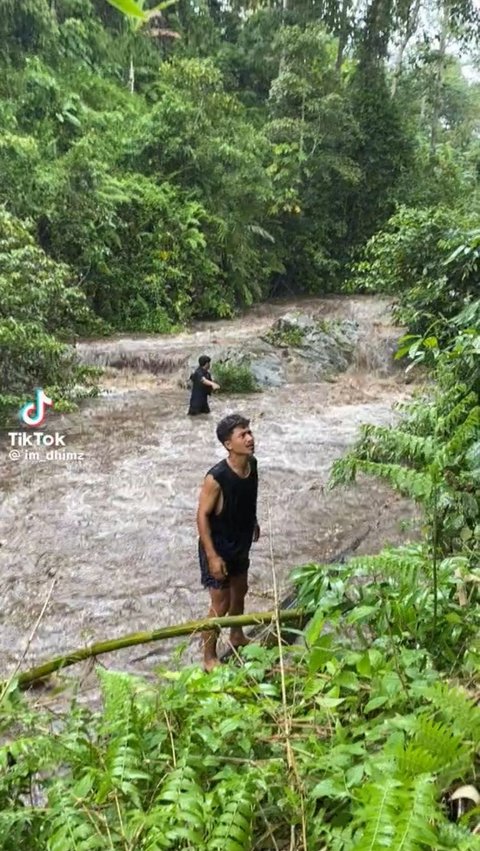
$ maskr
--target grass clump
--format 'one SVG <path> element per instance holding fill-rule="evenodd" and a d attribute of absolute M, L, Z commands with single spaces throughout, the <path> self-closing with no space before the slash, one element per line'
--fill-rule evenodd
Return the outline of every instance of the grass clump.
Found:
<path fill-rule="evenodd" d="M 251 393 L 258 392 L 259 388 L 252 372 L 249 364 L 237 364 L 224 362 L 216 364 L 215 371 L 215 380 L 220 384 L 221 392 L 230 393 Z"/>
<path fill-rule="evenodd" d="M 302 347 L 304 340 L 304 334 L 302 329 L 296 326 L 289 326 L 291 327 L 273 328 L 265 335 L 265 340 L 274 346 L 282 348 L 294 347 Z"/>

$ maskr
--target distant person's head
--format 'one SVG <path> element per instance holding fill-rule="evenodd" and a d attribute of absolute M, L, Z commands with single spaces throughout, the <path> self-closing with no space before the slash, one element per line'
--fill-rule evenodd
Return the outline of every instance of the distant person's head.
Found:
<path fill-rule="evenodd" d="M 205 370 L 208 370 L 210 366 L 211 362 L 211 358 L 209 356 L 205 355 L 201 355 L 199 358 L 198 362 L 200 367 Z"/>
<path fill-rule="evenodd" d="M 217 425 L 216 434 L 220 442 L 224 445 L 228 452 L 235 455 L 252 456 L 254 452 L 254 440 L 252 432 L 250 428 L 250 421 L 242 415 L 238 414 L 231 414 L 222 419 Z"/>

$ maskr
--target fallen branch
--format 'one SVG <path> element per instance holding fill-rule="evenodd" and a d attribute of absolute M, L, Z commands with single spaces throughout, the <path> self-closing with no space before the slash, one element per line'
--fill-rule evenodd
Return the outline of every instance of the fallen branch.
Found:
<path fill-rule="evenodd" d="M 304 615 L 302 611 L 297 609 L 277 613 L 265 612 L 215 618 L 206 618 L 168 627 L 164 627 L 150 632 L 141 632 L 128 635 L 115 639 L 105 640 L 58 657 L 19 674 L 17 680 L 18 684 L 24 687 L 42 679 L 59 670 L 90 658 L 140 644 L 183 636 L 212 629 L 212 627 L 221 628 L 241 627 L 272 622 L 278 617 L 281 622 L 292 621 L 301 621 Z"/>

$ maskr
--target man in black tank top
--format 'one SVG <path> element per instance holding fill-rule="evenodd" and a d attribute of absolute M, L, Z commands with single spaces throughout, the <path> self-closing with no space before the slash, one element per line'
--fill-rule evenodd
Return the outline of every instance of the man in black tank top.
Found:
<path fill-rule="evenodd" d="M 248 420 L 239 414 L 233 414 L 223 419 L 217 426 L 216 435 L 228 452 L 228 457 L 211 468 L 206 475 L 200 495 L 197 516 L 197 523 L 199 535 L 199 556 L 202 585 L 209 590 L 211 601 L 209 617 L 242 614 L 244 610 L 244 600 L 248 589 L 247 576 L 249 565 L 249 553 L 252 542 L 258 540 L 260 532 L 256 515 L 258 482 L 257 465 L 254 455 L 254 441 Z M 216 651 L 217 631 L 204 632 L 204 668 L 210 672 L 219 662 Z M 235 648 L 249 643 L 241 628 L 231 629 L 230 640 Z"/>

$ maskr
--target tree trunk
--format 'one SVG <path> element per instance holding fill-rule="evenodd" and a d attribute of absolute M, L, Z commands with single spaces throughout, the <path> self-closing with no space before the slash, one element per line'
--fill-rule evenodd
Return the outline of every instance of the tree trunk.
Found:
<path fill-rule="evenodd" d="M 395 61 L 391 91 L 392 98 L 395 96 L 402 70 L 403 60 L 404 54 L 410 40 L 416 29 L 421 4 L 421 0 L 415 0 L 413 7 L 409 7 L 405 24 L 405 30 L 399 46 L 397 56 Z"/>
<path fill-rule="evenodd" d="M 441 8 L 441 23 L 440 40 L 434 89 L 431 124 L 430 145 L 430 155 L 434 157 L 438 141 L 439 122 L 442 103 L 442 87 L 444 75 L 447 41 L 449 17 L 448 12 L 448 0 L 443 0 Z"/>
<path fill-rule="evenodd" d="M 340 22 L 338 40 L 338 47 L 336 59 L 336 66 L 337 73 L 341 69 L 343 62 L 344 54 L 348 38 L 348 12 L 351 4 L 351 0 L 342 0 L 342 4 L 340 14 Z"/>
<path fill-rule="evenodd" d="M 135 87 L 135 72 L 133 60 L 133 55 L 130 56 L 129 75 L 128 80 L 130 93 L 133 94 Z"/>

